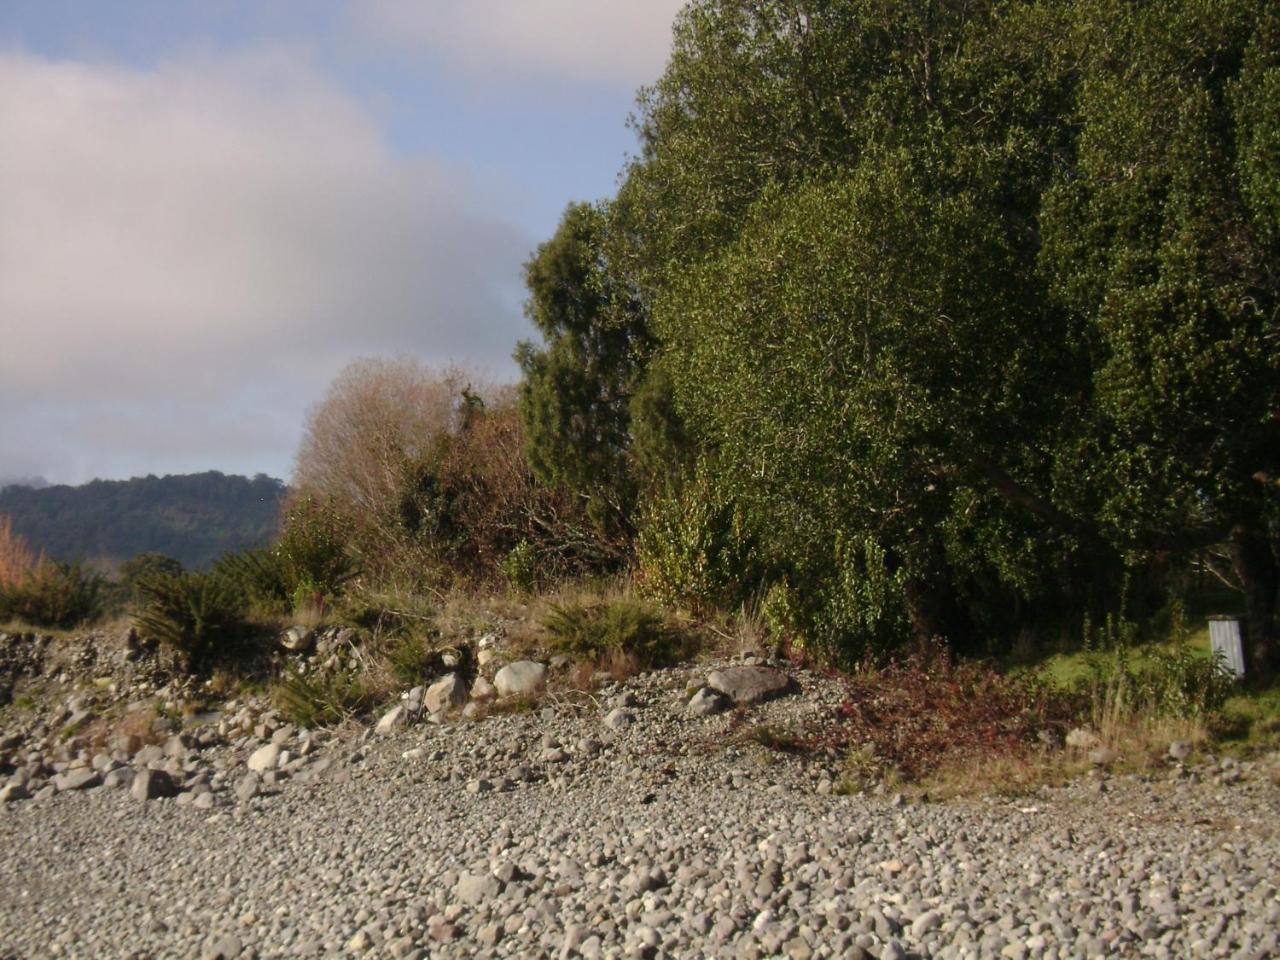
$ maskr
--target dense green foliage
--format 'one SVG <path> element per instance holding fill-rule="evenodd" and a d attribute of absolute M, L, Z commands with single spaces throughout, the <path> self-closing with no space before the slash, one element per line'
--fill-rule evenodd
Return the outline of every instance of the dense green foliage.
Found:
<path fill-rule="evenodd" d="M 545 339 L 545 348 L 521 343 L 516 356 L 523 372 L 518 405 L 525 428 L 528 460 L 538 479 L 552 486 L 563 486 L 587 498 L 592 515 L 600 524 L 627 524 L 635 495 L 632 473 L 627 459 L 632 415 L 631 404 L 651 343 L 639 304 L 609 259 L 609 210 L 580 203 L 568 208 L 554 237 L 542 245 L 526 266 L 526 283 L 530 292 L 526 313 Z"/>
<path fill-rule="evenodd" d="M 243 603 L 232 581 L 216 572 L 160 573 L 138 582 L 141 604 L 136 619 L 141 634 L 168 646 L 180 655 L 191 668 L 199 669 L 243 639 L 245 628 Z"/>
<path fill-rule="evenodd" d="M 53 486 L 37 489 L 12 485 L 0 492 L 0 513 L 12 518 L 14 528 L 36 549 L 55 559 L 70 561 L 81 559 L 116 564 L 142 553 L 163 554 L 177 559 L 187 568 L 204 568 L 225 552 L 265 545 L 275 530 L 285 487 L 277 480 L 261 475 L 251 479 L 212 471 L 195 475 L 135 478 L 127 481 L 96 480 L 79 487 Z"/>
<path fill-rule="evenodd" d="M 794 639 L 843 657 L 942 637 L 961 649 L 996 649 L 1019 635 L 1076 634 L 1089 612 L 1146 616 L 1212 548 L 1231 563 L 1211 570 L 1245 595 L 1258 668 L 1276 653 L 1280 569 L 1280 247 L 1280 12 L 1262 0 L 896 2 L 892 0 L 694 0 L 677 19 L 672 56 L 662 77 L 641 95 L 636 126 L 642 144 L 615 199 L 596 207 L 574 207 L 529 265 L 530 311 L 547 346 L 523 349 L 522 411 L 538 476 L 597 498 L 599 485 L 632 484 L 642 580 L 662 599 L 725 601 L 759 592 Z M 633 414 L 652 384 L 654 418 L 642 426 Z"/>

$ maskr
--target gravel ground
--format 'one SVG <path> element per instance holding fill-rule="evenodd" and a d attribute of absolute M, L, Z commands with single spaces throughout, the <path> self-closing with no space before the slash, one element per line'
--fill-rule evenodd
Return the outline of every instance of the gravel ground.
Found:
<path fill-rule="evenodd" d="M 212 795 L 208 809 L 177 799 L 138 800 L 125 788 L 66 789 L 0 805 L 0 846 L 10 881 L 0 886 L 0 958 L 19 957 L 791 957 L 1268 957 L 1280 955 L 1279 790 L 1265 766 L 1201 766 L 1194 776 L 1100 777 L 1019 800 L 905 804 L 899 798 L 831 796 L 826 768 L 733 739 L 731 715 L 691 718 L 681 709 L 705 667 L 639 677 L 593 702 L 452 724 L 420 724 L 383 737 L 367 733 L 301 744 L 292 730 L 279 744 L 297 753 L 241 800 L 233 793 L 268 729 L 166 759 Z M 752 720 L 785 724 L 829 707 L 837 691 L 801 673 L 802 694 L 752 708 Z"/>

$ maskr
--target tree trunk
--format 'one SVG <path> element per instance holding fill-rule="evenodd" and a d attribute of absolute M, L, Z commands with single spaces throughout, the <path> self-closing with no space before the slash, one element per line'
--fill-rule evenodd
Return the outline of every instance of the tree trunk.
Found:
<path fill-rule="evenodd" d="M 1263 525 L 1236 527 L 1232 535 L 1236 571 L 1244 587 L 1246 606 L 1246 637 L 1248 668 L 1254 678 L 1267 678 L 1275 675 L 1280 669 L 1280 562 L 1275 545 Z"/>

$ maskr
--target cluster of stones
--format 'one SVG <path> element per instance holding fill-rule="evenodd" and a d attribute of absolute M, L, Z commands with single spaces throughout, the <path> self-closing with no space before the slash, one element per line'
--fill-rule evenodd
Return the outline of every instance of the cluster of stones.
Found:
<path fill-rule="evenodd" d="M 144 733 L 115 733 L 100 749 L 92 749 L 83 737 L 31 739 L 19 733 L 0 738 L 0 772 L 10 771 L 0 790 L 0 803 L 7 804 L 23 800 L 43 801 L 65 791 L 126 790 L 140 802 L 173 797 L 177 804 L 207 811 L 220 802 L 246 801 L 294 777 L 316 776 L 326 770 L 330 760 L 315 755 L 316 748 L 329 738 L 324 732 L 295 729 L 271 713 L 244 706 L 233 714 L 214 715 L 206 722 L 159 739 L 155 731 L 171 725 L 160 719 L 149 730 L 145 724 L 131 725 Z M 69 719 L 68 726 L 82 726 L 93 719 L 92 713 L 81 706 Z M 55 717 L 67 713 L 65 706 Z M 69 706 L 78 706 L 74 697 Z"/>

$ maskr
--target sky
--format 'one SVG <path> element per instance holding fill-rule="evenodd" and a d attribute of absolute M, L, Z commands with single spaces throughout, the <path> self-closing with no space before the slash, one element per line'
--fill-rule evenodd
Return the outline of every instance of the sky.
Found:
<path fill-rule="evenodd" d="M 39 476 L 58 483 L 207 470 L 288 477 L 307 414 L 345 364 L 364 356 L 412 356 L 434 365 L 462 364 L 489 380 L 514 380 L 513 348 L 535 334 L 522 315 L 521 264 L 552 233 L 567 203 L 610 196 L 635 141 L 627 125 L 638 87 L 659 77 L 669 49 L 671 23 L 681 0 L 90 0 L 0 0 L 0 479 Z"/>

